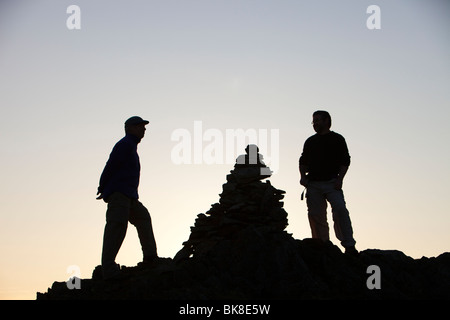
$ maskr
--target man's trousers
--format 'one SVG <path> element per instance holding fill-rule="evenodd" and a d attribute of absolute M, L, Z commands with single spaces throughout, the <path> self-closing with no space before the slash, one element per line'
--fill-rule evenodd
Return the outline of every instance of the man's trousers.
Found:
<path fill-rule="evenodd" d="M 337 239 L 341 241 L 342 246 L 346 248 L 354 246 L 356 242 L 353 237 L 353 232 L 349 212 L 346 207 L 343 191 L 335 189 L 335 179 L 328 181 L 310 181 L 307 187 L 307 191 L 306 195 L 308 210 L 308 216 L 313 238 L 317 238 L 325 241 L 329 241 L 329 228 L 327 220 L 327 200 L 330 204 L 332 209 L 332 215 L 334 223 L 334 228 Z"/>
<path fill-rule="evenodd" d="M 108 204 L 106 215 L 106 223 L 104 233 L 102 255 L 102 265 L 103 273 L 105 278 L 112 277 L 118 273 L 118 267 L 115 260 L 126 234 L 128 221 L 136 227 L 143 253 L 144 260 L 150 260 L 157 257 L 157 251 L 156 244 L 153 232 L 151 219 L 148 210 L 136 199 L 132 199 L 119 192 L 116 192 L 107 197 L 106 201 Z"/>

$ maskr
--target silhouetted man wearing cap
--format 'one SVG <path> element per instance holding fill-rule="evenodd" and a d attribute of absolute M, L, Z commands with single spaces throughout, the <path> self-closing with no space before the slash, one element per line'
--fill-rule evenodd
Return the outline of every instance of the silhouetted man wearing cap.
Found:
<path fill-rule="evenodd" d="M 307 198 L 308 216 L 312 233 L 312 237 L 328 241 L 329 239 L 329 229 L 327 219 L 327 200 L 332 208 L 332 215 L 334 223 L 335 236 L 339 239 L 347 254 L 357 254 L 351 221 L 346 205 L 342 188 L 343 180 L 350 164 L 350 157 L 345 139 L 339 134 L 330 130 L 331 124 L 331 118 L 328 112 L 320 110 L 313 113 L 313 127 L 316 133 L 305 141 L 303 151 L 299 161 L 299 167 L 301 178 L 300 183 L 307 188 Z"/>
<path fill-rule="evenodd" d="M 143 261 L 140 265 L 150 265 L 157 257 L 157 250 L 149 212 L 138 199 L 138 188 L 140 176 L 140 163 L 137 151 L 137 146 L 145 134 L 146 126 L 149 122 L 139 117 L 135 116 L 128 119 L 125 123 L 125 137 L 115 144 L 101 176 L 97 194 L 99 199 L 103 199 L 108 205 L 106 216 L 106 224 L 104 232 L 102 255 L 102 267 L 104 279 L 116 278 L 120 273 L 120 267 L 115 263 L 115 259 L 126 235 L 128 221 L 136 227 L 142 248 L 143 254 Z"/>

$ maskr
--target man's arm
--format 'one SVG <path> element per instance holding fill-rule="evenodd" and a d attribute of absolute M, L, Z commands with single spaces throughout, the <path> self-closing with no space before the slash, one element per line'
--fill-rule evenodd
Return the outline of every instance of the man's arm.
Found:
<path fill-rule="evenodd" d="M 339 171 L 337 179 L 335 185 L 335 189 L 337 190 L 342 190 L 343 180 L 347 172 L 349 167 L 344 165 L 341 165 L 339 169 Z"/>
<path fill-rule="evenodd" d="M 340 190 L 342 189 L 343 181 L 344 178 L 348 170 L 350 163 L 350 159 L 351 159 L 345 139 L 342 136 L 341 140 L 340 149 L 341 158 L 340 156 L 340 163 L 337 180 L 335 184 L 335 189 Z"/>
<path fill-rule="evenodd" d="M 99 200 L 103 198 L 103 192 L 106 185 L 110 179 L 112 172 L 111 168 L 110 161 L 108 160 L 102 173 L 100 178 L 99 185 L 98 189 L 97 194 L 98 197 L 95 199 Z"/>
<path fill-rule="evenodd" d="M 114 147 L 105 166 L 100 178 L 98 190 L 97 195 L 99 196 L 95 199 L 103 199 L 103 193 L 105 186 L 109 183 L 114 173 L 123 165 L 126 156 L 128 152 L 126 145 L 120 141 Z"/>
<path fill-rule="evenodd" d="M 306 187 L 309 182 L 308 180 L 307 174 L 309 171 L 309 154 L 310 156 L 308 140 L 306 140 L 303 147 L 303 151 L 299 159 L 299 164 L 300 180 L 300 184 Z"/>
<path fill-rule="evenodd" d="M 309 181 L 308 180 L 307 175 L 306 175 L 309 170 L 308 166 L 306 165 L 301 164 L 299 165 L 300 179 L 300 184 L 306 187 L 307 187 Z"/>

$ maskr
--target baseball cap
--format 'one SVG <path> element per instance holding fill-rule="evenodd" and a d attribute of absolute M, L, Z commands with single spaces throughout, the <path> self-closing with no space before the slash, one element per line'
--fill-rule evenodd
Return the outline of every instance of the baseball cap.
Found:
<path fill-rule="evenodd" d="M 136 125 L 144 123 L 145 124 L 149 124 L 149 121 L 145 120 L 138 116 L 133 116 L 126 120 L 125 123 L 126 126 L 131 125 Z"/>

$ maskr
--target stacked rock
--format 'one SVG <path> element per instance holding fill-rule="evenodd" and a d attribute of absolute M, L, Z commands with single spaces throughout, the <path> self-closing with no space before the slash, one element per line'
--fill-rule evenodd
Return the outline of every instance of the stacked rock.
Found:
<path fill-rule="evenodd" d="M 283 208 L 283 200 L 285 191 L 274 188 L 269 180 L 261 181 L 271 176 L 270 168 L 265 165 L 256 145 L 249 145 L 246 149 L 246 154 L 238 156 L 234 169 L 226 176 L 227 181 L 223 186 L 223 192 L 219 195 L 220 199 L 218 203 L 213 204 L 208 212 L 199 214 L 195 220 L 195 224 L 191 229 L 191 233 L 189 239 L 183 243 L 183 248 L 174 256 L 175 261 L 183 260 L 191 256 L 199 257 L 210 251 L 216 244 L 225 239 L 231 239 L 235 233 L 251 225 L 269 231 L 283 231 L 288 224 L 286 212 Z"/>

